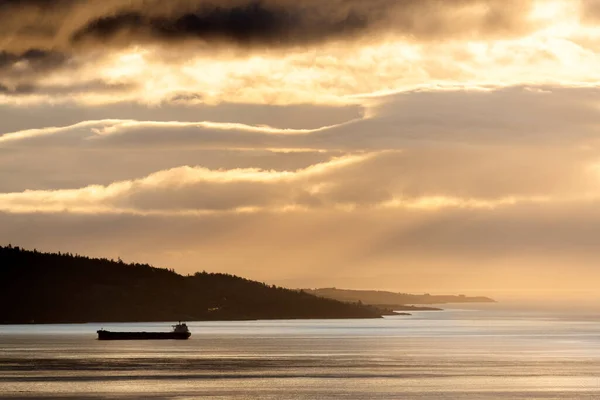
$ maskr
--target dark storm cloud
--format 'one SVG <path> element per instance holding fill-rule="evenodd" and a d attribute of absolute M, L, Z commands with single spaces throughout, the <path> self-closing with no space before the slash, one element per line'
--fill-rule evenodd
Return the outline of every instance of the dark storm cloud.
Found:
<path fill-rule="evenodd" d="M 18 68 L 31 71 L 45 71 L 63 66 L 68 59 L 66 55 L 59 52 L 40 49 L 30 49 L 20 53 L 15 53 L 4 51 L 0 51 L 0 73 L 4 73 L 11 70 Z"/>
<path fill-rule="evenodd" d="M 29 42 L 43 48 L 70 48 L 76 43 L 78 49 L 87 49 L 80 43 L 98 43 L 122 46 L 139 43 L 173 43 L 194 40 L 212 44 L 227 43 L 244 47 L 279 47 L 314 44 L 339 39 L 373 38 L 380 34 L 400 35 L 410 40 L 443 40 L 466 36 L 516 36 L 532 28 L 526 14 L 531 6 L 531 0 L 456 0 L 452 1 L 430 0 L 375 0 L 366 2 L 361 0 L 302 1 L 282 0 L 232 0 L 222 1 L 202 0 L 180 1 L 134 0 L 126 2 L 114 0 L 98 1 L 75 1 L 65 0 L 53 1 L 0 1 L 0 33 L 7 38 L 2 47 L 22 50 Z"/>
<path fill-rule="evenodd" d="M 298 6 L 271 4 L 265 2 L 256 1 L 248 3 L 231 6 L 215 6 L 203 5 L 195 11 L 172 16 L 145 16 L 142 11 L 121 13 L 111 16 L 102 17 L 92 21 L 74 34 L 72 38 L 76 42 L 89 38 L 93 38 L 101 41 L 109 41 L 121 33 L 127 32 L 133 40 L 146 37 L 169 41 L 175 41 L 190 38 L 195 38 L 210 41 L 224 41 L 242 45 L 260 44 L 267 45 L 283 45 L 318 42 L 328 38 L 340 37 L 365 30 L 371 23 L 372 15 L 361 14 L 353 10 L 339 16 L 312 15 Z"/>
<path fill-rule="evenodd" d="M 9 95 L 15 95 L 30 94 L 38 91 L 38 80 L 50 74 L 61 70 L 69 65 L 74 66 L 69 56 L 58 51 L 46 50 L 36 48 L 32 48 L 22 52 L 16 52 L 0 51 L 0 94 Z"/>
<path fill-rule="evenodd" d="M 72 3 L 74 0 L 0 0 L 0 7 L 21 7 L 32 6 L 48 8 L 66 4 L 67 3 Z"/>

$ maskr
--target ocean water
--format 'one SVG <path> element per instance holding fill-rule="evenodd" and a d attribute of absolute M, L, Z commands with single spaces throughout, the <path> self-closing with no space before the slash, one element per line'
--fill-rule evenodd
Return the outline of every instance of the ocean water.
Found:
<path fill-rule="evenodd" d="M 600 313 L 593 311 L 535 311 L 511 310 L 495 304 L 481 309 L 456 309 L 439 312 L 421 312 L 408 316 L 396 316 L 370 320 L 316 320 L 217 322 L 190 322 L 192 337 L 186 341 L 97 341 L 96 329 L 161 331 L 170 328 L 168 323 L 45 325 L 0 326 L 0 398 L 49 398 L 268 399 L 600 399 Z"/>

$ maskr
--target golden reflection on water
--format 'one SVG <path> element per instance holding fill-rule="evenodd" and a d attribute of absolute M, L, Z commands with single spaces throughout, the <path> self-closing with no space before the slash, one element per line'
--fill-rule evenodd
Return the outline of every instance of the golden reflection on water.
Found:
<path fill-rule="evenodd" d="M 533 399 L 600 398 L 600 317 L 563 314 L 459 310 L 373 320 L 203 322 L 190 322 L 192 337 L 189 341 L 160 341 L 106 342 L 94 340 L 97 324 L 0 327 L 0 394 L 15 398 L 54 397 L 128 397 L 193 398 L 211 396 L 215 398 L 307 398 L 384 399 L 401 397 L 439 399 L 481 398 Z M 169 324 L 102 324 L 106 328 L 160 330 Z"/>

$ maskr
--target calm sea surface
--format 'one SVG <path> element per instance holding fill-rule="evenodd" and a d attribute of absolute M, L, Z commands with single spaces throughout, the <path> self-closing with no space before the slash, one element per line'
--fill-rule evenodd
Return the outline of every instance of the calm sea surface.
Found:
<path fill-rule="evenodd" d="M 111 330 L 164 330 L 170 328 L 168 323 L 0 326 L 0 398 L 162 398 L 177 399 L 206 398 L 283 399 L 600 399 L 600 313 L 592 311 L 565 312 L 505 310 L 500 304 L 479 309 L 416 313 L 408 318 L 398 316 L 372 320 L 253 321 L 243 322 L 189 322 L 193 334 L 189 341 L 97 341 L 95 331 L 102 327 Z"/>

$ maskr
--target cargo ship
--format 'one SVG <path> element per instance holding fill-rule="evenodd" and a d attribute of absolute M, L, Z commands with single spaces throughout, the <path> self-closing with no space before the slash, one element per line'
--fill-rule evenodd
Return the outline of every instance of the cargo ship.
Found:
<path fill-rule="evenodd" d="M 184 340 L 188 339 L 191 335 L 187 326 L 186 323 L 179 322 L 178 324 L 172 326 L 173 330 L 170 332 L 113 332 L 102 329 L 97 331 L 98 336 L 98 340 L 168 340 L 166 339 Z"/>

